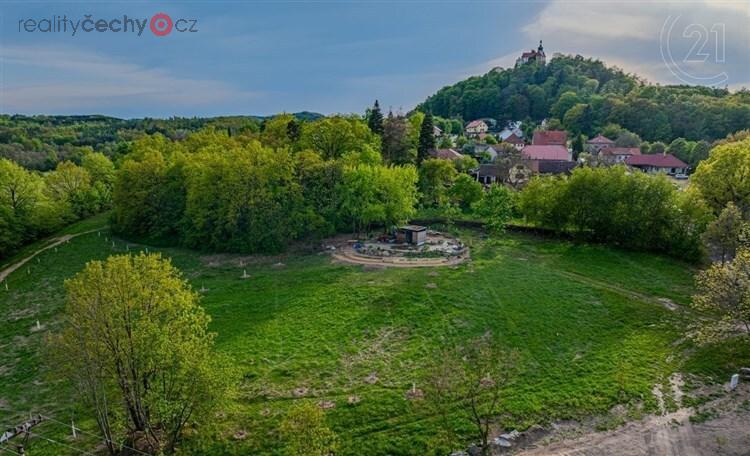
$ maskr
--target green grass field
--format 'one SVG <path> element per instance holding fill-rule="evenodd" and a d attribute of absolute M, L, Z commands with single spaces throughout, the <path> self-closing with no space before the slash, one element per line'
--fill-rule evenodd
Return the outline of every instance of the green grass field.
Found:
<path fill-rule="evenodd" d="M 345 455 L 425 454 L 425 448 L 438 427 L 425 405 L 405 400 L 404 393 L 415 383 L 419 388 L 441 345 L 473 339 L 489 330 L 520 352 L 520 373 L 504 392 L 502 425 L 508 429 L 605 414 L 615 405 L 641 403 L 647 411 L 656 408 L 650 389 L 676 371 L 716 376 L 750 360 L 749 351 L 733 352 L 730 344 L 696 350 L 684 337 L 690 314 L 684 310 L 692 292 L 693 268 L 668 258 L 514 234 L 486 240 L 479 232 L 464 231 L 459 234 L 472 246 L 473 262 L 455 268 L 366 270 L 359 266 L 333 264 L 327 255 L 315 253 L 290 254 L 274 257 L 204 256 L 184 249 L 149 248 L 171 258 L 195 288 L 206 288 L 202 303 L 212 317 L 211 329 L 217 332 L 217 350 L 227 355 L 236 368 L 239 391 L 210 428 L 186 441 L 181 450 L 187 454 L 280 454 L 276 427 L 294 400 L 336 401 L 336 408 L 326 411 L 328 423 L 339 436 Z M 73 391 L 48 376 L 41 348 L 44 334 L 58 326 L 64 305 L 63 281 L 82 269 L 87 261 L 126 251 L 125 242 L 116 238 L 114 249 L 103 216 L 69 230 L 82 232 L 101 226 L 102 233 L 87 233 L 41 255 L 7 278 L 8 292 L 0 285 L 0 311 L 4 316 L 0 334 L 0 426 L 12 425 L 33 413 L 44 413 L 66 423 L 73 417 L 88 432 L 97 433 L 92 420 L 74 405 Z M 60 443 L 93 451 L 96 438 L 88 435 L 73 441 L 64 425 L 47 421 L 35 432 L 59 443 L 32 438 L 33 455 L 80 454 Z M 296 398 L 293 389 L 308 388 L 308 398 Z M 664 297 L 679 306 L 675 312 L 662 305 Z M 239 429 L 249 433 L 244 441 L 231 438 Z M 362 401 L 348 406 L 346 398 L 355 393 Z M 374 371 L 378 377 L 376 385 L 363 380 Z M 467 423 L 456 422 L 459 429 L 468 431 Z M 130 252 L 147 248 L 131 244 Z M 23 250 L 34 252 L 43 242 Z M 242 280 L 243 268 L 252 277 Z M 35 330 L 37 319 L 44 328 Z"/>

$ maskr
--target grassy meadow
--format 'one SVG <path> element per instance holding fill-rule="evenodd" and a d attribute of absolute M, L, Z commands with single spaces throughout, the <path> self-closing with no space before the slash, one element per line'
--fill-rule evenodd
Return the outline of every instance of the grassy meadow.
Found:
<path fill-rule="evenodd" d="M 651 389 L 677 371 L 713 376 L 750 359 L 750 352 L 734 352 L 730 345 L 697 349 L 684 339 L 691 313 L 685 309 L 693 289 L 693 267 L 659 256 L 515 234 L 489 239 L 476 231 L 461 231 L 460 236 L 471 245 L 473 262 L 453 268 L 373 269 L 333 263 L 327 254 L 298 252 L 272 257 L 203 254 L 181 249 L 148 247 L 170 258 L 197 290 L 204 288 L 202 303 L 212 318 L 211 329 L 217 333 L 216 347 L 233 365 L 239 389 L 201 434 L 189 436 L 180 450 L 183 454 L 280 454 L 277 426 L 294 400 L 335 401 L 336 407 L 325 412 L 328 423 L 341 439 L 341 455 L 422 455 L 437 432 L 437 419 L 421 401 L 406 401 L 404 394 L 412 385 L 421 386 L 442 345 L 465 342 L 490 331 L 519 353 L 519 373 L 504 391 L 499 427 L 521 429 L 558 420 L 603 416 L 617 404 L 627 404 L 633 416 L 656 409 Z M 68 424 L 72 418 L 88 433 L 73 441 L 63 423 L 47 422 L 37 427 L 35 432 L 60 444 L 33 437 L 30 447 L 34 455 L 81 454 L 64 445 L 93 451 L 96 446 L 94 422 L 74 403 L 75 396 L 67 386 L 54 380 L 45 367 L 42 345 L 45 332 L 58 328 L 64 304 L 63 281 L 82 269 L 87 261 L 147 247 L 111 238 L 103 216 L 69 229 L 80 232 L 102 228 L 44 252 L 7 278 L 8 292 L 0 285 L 0 311 L 4 316 L 0 332 L 0 427 L 15 424 L 31 413 L 42 413 Z M 455 427 L 466 436 L 470 425 L 455 419 Z M 42 246 L 43 242 L 25 249 L 17 258 Z M 356 405 L 346 403 L 351 394 L 360 397 Z M 237 431 L 245 431 L 247 438 L 235 439 Z M 304 398 L 293 391 L 304 387 Z M 376 383 L 364 381 L 375 373 Z"/>

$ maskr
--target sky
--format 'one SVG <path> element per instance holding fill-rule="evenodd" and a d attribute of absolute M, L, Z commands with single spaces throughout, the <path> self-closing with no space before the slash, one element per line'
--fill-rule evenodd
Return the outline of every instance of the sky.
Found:
<path fill-rule="evenodd" d="M 102 114 L 128 118 L 147 117 L 241 115 L 268 115 L 281 112 L 361 113 L 377 99 L 385 109 L 408 111 L 438 89 L 472 75 L 480 75 L 498 66 L 511 68 L 520 52 L 535 48 L 542 39 L 548 58 L 557 52 L 597 58 L 658 84 L 686 83 L 733 88 L 750 87 L 750 0 L 617 1 L 587 0 L 504 1 L 345 0 L 289 1 L 72 1 L 0 0 L 0 112 L 11 114 Z M 165 36 L 156 35 L 169 27 L 155 19 L 153 32 L 149 20 L 161 12 L 169 16 L 173 26 Z M 120 30 L 124 16 L 139 20 L 127 31 L 111 31 L 109 25 Z M 103 23 L 104 32 L 90 28 Z M 48 29 L 65 24 L 65 30 Z"/>

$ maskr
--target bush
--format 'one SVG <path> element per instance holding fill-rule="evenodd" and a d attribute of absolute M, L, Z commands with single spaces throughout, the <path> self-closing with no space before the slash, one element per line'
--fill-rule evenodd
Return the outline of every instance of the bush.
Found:
<path fill-rule="evenodd" d="M 663 176 L 653 176 L 638 172 L 630 173 L 623 167 L 608 168 L 580 168 L 575 170 L 569 178 L 551 177 L 537 177 L 521 192 L 519 206 L 526 220 L 533 224 L 568 233 L 582 239 L 619 245 L 637 250 L 649 250 L 665 252 L 675 256 L 695 260 L 699 258 L 702 253 L 700 237 L 710 216 L 702 201 L 690 192 L 681 193 Z"/>

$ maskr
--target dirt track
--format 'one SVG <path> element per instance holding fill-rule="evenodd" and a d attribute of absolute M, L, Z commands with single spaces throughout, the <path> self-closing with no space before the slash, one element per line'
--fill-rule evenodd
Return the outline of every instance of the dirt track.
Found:
<path fill-rule="evenodd" d="M 565 438 L 565 432 L 553 431 L 552 437 L 545 442 L 539 442 L 535 448 L 523 450 L 514 454 L 526 456 L 557 455 L 571 456 L 575 455 L 598 456 L 612 455 L 633 456 L 647 455 L 652 456 L 704 456 L 725 455 L 750 456 L 750 408 L 746 406 L 750 398 L 750 386 L 746 383 L 740 385 L 738 389 L 702 406 L 701 410 L 710 410 L 720 416 L 701 423 L 691 423 L 690 416 L 696 414 L 692 408 L 681 408 L 674 412 L 648 416 L 644 420 L 628 423 L 612 431 L 602 432 L 591 431 L 580 433 L 576 437 Z"/>
<path fill-rule="evenodd" d="M 100 230 L 96 229 L 74 234 L 69 234 L 50 239 L 51 243 L 44 247 L 36 251 L 30 255 L 0 271 L 0 282 L 4 281 L 6 277 L 42 252 L 51 249 L 64 243 L 78 236 L 95 232 Z"/>

